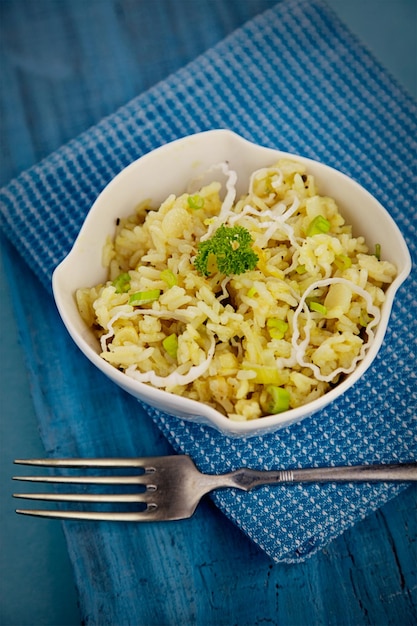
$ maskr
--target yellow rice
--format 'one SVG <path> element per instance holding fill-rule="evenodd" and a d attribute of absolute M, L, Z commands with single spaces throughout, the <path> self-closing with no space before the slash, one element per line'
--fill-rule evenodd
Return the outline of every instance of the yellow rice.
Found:
<path fill-rule="evenodd" d="M 114 236 L 103 243 L 103 263 L 108 270 L 107 283 L 77 290 L 76 298 L 80 314 L 99 339 L 103 359 L 133 378 L 208 404 L 235 420 L 255 419 L 268 414 L 270 385 L 286 390 L 290 408 L 301 406 L 323 395 L 356 367 L 372 340 L 386 288 L 396 274 L 395 266 L 370 252 L 363 237 L 354 237 L 333 199 L 319 194 L 316 182 L 301 163 L 285 159 L 252 175 L 247 195 L 234 200 L 234 174 L 224 163 L 219 166 L 228 177 L 226 195 L 219 182 L 212 182 L 195 192 L 169 196 L 160 207 L 152 208 L 149 201 L 141 202 L 129 218 L 118 220 Z M 227 277 L 217 272 L 205 278 L 194 267 L 199 242 L 209 238 L 223 222 L 227 226 L 241 225 L 251 233 L 258 262 L 253 270 Z M 128 304 L 131 294 L 160 290 L 159 298 L 142 305 Z M 318 215 L 329 224 L 329 231 L 307 236 L 309 226 Z M 128 290 L 117 293 L 117 278 L 128 273 Z M 171 354 L 164 348 L 166 338 L 173 335 L 177 343 L 175 352 Z M 190 195 L 198 198 L 202 208 L 190 206 Z"/>

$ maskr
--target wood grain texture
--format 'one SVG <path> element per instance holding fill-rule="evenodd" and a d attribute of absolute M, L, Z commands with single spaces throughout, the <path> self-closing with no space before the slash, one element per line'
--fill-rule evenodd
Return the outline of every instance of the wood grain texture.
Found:
<path fill-rule="evenodd" d="M 89 524 L 63 523 L 64 534 L 71 529 L 88 560 L 87 585 L 78 580 L 82 623 L 124 625 L 251 626 L 264 624 L 294 626 L 316 624 L 343 625 L 410 626 L 417 621 L 417 515 L 417 488 L 409 489 L 327 546 L 325 550 L 296 566 L 274 564 L 209 502 L 204 500 L 192 520 L 154 525 L 109 525 L 103 533 L 95 534 Z M 1 182 L 10 179 L 215 43 L 252 16 L 275 3 L 268 0 L 247 0 L 240 2 L 217 0 L 180 0 L 70 0 L 1 0 Z M 64 363 L 45 361 L 45 346 L 60 323 L 53 303 L 17 254 L 7 245 L 3 250 L 6 272 L 22 343 L 27 346 L 26 363 L 35 409 L 50 417 L 48 427 L 41 434 L 47 453 L 77 454 L 86 451 L 71 449 L 71 432 L 65 442 L 57 438 L 60 414 L 49 414 L 49 393 L 59 394 L 63 375 L 79 365 L 70 338 L 60 339 Z M 151 455 L 168 453 L 171 448 L 152 422 L 139 412 L 133 399 L 119 395 L 125 409 L 125 419 L 114 426 L 112 442 L 98 440 L 97 445 L 104 455 L 119 449 L 121 454 Z M 95 420 L 112 420 L 107 412 L 108 402 L 98 373 L 88 370 L 78 410 L 83 412 L 83 402 L 93 402 Z M 22 591 L 10 588 L 2 600 L 5 626 L 29 623 L 35 613 L 12 606 Z M 141 438 L 126 449 L 124 431 L 136 419 L 141 419 Z M 120 555 L 115 547 L 120 533 L 129 539 L 129 550 Z M 124 598 L 135 599 L 135 612 L 121 616 Z M 23 527 L 20 519 L 15 526 L 8 526 L 9 537 Z M 31 559 L 29 546 L 22 548 L 19 559 Z M 16 547 L 6 546 L 6 557 L 17 554 Z M 70 544 L 70 562 L 76 563 L 78 556 Z M 48 384 L 41 385 L 37 374 L 41 369 Z M 16 361 L 10 361 L 17 378 L 21 373 Z M 106 576 L 105 563 L 119 577 Z M 56 591 L 51 584 L 51 603 L 57 602 Z M 31 521 L 34 535 L 42 521 Z M 82 421 L 76 421 L 73 428 L 83 428 Z M 45 614 L 41 623 L 51 623 Z M 25 453 L 20 447 L 15 456 Z"/>

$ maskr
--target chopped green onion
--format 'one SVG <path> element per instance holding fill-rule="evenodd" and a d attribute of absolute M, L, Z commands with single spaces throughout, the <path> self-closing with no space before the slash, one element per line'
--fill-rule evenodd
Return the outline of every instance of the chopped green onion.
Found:
<path fill-rule="evenodd" d="M 289 326 L 287 322 L 278 318 L 269 318 L 267 321 L 267 327 L 269 331 L 270 336 L 275 339 L 283 339 L 285 333 L 288 329 Z"/>
<path fill-rule="evenodd" d="M 352 264 L 352 261 L 350 257 L 346 255 L 337 255 L 334 260 L 334 262 L 336 266 L 339 270 L 344 270 L 350 268 Z"/>
<path fill-rule="evenodd" d="M 367 312 L 368 311 L 361 311 L 359 322 L 362 327 L 366 328 L 369 323 L 371 319 Z"/>
<path fill-rule="evenodd" d="M 196 195 L 192 195 L 188 196 L 187 201 L 189 207 L 194 210 L 201 209 L 204 207 L 204 201 L 205 203 L 204 197 L 198 194 L 194 194 Z"/>
<path fill-rule="evenodd" d="M 305 265 L 298 265 L 295 269 L 296 272 L 300 275 L 305 274 L 307 270 Z"/>
<path fill-rule="evenodd" d="M 129 304 L 135 306 L 140 306 L 154 301 L 158 299 L 161 293 L 159 289 L 152 289 L 154 290 L 143 291 L 137 292 L 131 295 L 129 300 Z"/>
<path fill-rule="evenodd" d="M 178 284 L 178 282 L 177 278 L 174 273 L 170 270 L 166 269 L 162 271 L 161 270 L 160 277 L 167 285 L 170 288 Z"/>
<path fill-rule="evenodd" d="M 289 409 L 290 394 L 287 390 L 282 387 L 278 387 L 273 385 L 269 385 L 266 389 L 269 396 L 269 401 L 266 407 L 268 413 L 273 414 L 280 413 Z"/>
<path fill-rule="evenodd" d="M 273 175 L 269 175 L 264 179 L 265 189 L 265 193 L 268 194 L 276 192 L 272 184 Z"/>
<path fill-rule="evenodd" d="M 269 333 L 272 339 L 275 339 L 280 340 L 284 338 L 285 332 L 279 329 L 275 328 L 270 328 L 269 331 Z"/>
<path fill-rule="evenodd" d="M 285 375 L 284 377 L 282 371 L 275 366 L 265 366 L 253 365 L 247 366 L 243 365 L 244 369 L 249 369 L 255 372 L 255 377 L 250 379 L 252 382 L 261 384 L 266 385 L 282 385 L 285 381 Z"/>
<path fill-rule="evenodd" d="M 314 311 L 319 313 L 323 315 L 326 315 L 327 311 L 327 307 L 322 304 L 314 301 L 312 301 L 309 303 L 309 307 L 311 311 Z"/>
<path fill-rule="evenodd" d="M 166 337 L 165 338 L 162 342 L 162 344 L 164 348 L 170 357 L 171 356 L 174 360 L 177 356 L 178 346 L 178 339 L 176 334 L 172 332 L 172 334 Z"/>
<path fill-rule="evenodd" d="M 319 234 L 327 233 L 330 229 L 330 222 L 326 218 L 321 215 L 317 215 L 310 223 L 307 229 L 306 235 L 309 237 Z"/>
<path fill-rule="evenodd" d="M 283 320 L 279 318 L 271 317 L 273 318 L 268 318 L 267 323 L 267 327 L 270 328 L 275 327 L 273 328 L 278 328 L 285 331 L 288 329 L 288 323 Z"/>
<path fill-rule="evenodd" d="M 129 273 L 125 272 L 127 273 L 121 273 L 112 283 L 112 284 L 116 289 L 116 293 L 125 293 L 129 290 L 130 286 L 130 282 L 131 278 Z"/>
<path fill-rule="evenodd" d="M 375 243 L 375 256 L 379 261 L 381 258 L 381 244 L 377 243 L 376 245 Z"/>
<path fill-rule="evenodd" d="M 253 298 L 258 292 L 257 288 L 253 286 L 248 290 L 247 295 L 249 298 Z"/>

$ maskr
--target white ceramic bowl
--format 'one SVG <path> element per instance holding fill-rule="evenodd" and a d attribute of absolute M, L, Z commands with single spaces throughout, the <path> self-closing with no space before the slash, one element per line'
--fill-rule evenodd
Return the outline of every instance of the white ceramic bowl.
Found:
<path fill-rule="evenodd" d="M 106 186 L 93 205 L 70 253 L 56 269 L 53 276 L 53 290 L 58 310 L 71 336 L 81 350 L 108 378 L 138 399 L 167 413 L 211 426 L 230 436 L 250 436 L 277 430 L 296 422 L 319 410 L 340 396 L 360 378 L 373 361 L 383 341 L 394 297 L 399 287 L 410 273 L 411 261 L 406 244 L 398 228 L 388 213 L 375 198 L 353 180 L 332 168 L 312 160 L 256 145 L 227 130 L 213 130 L 186 137 L 160 147 L 129 165 Z M 372 344 L 356 369 L 337 386 L 322 397 L 304 406 L 279 414 L 245 422 L 232 421 L 208 405 L 172 394 L 136 381 L 116 369 L 100 357 L 98 341 L 82 321 L 75 303 L 74 294 L 78 287 L 95 285 L 106 280 L 106 272 L 101 263 L 102 247 L 108 235 L 113 234 L 116 217 L 127 217 L 141 199 L 150 198 L 157 206 L 171 193 L 179 194 L 184 192 L 189 182 L 207 171 L 211 165 L 227 160 L 238 175 L 238 194 L 245 192 L 250 174 L 256 169 L 270 165 L 282 157 L 295 157 L 306 164 L 319 183 L 321 193 L 335 198 L 347 222 L 353 225 L 354 233 L 364 235 L 371 250 L 376 243 L 381 244 L 384 258 L 396 264 L 398 271 L 397 277 L 387 290 L 381 318 Z"/>

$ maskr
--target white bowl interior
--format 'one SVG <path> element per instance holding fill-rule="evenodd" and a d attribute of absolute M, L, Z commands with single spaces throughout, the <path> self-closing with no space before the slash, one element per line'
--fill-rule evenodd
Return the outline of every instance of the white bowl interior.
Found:
<path fill-rule="evenodd" d="M 114 382 L 134 396 L 167 413 L 211 425 L 226 434 L 234 436 L 250 436 L 279 429 L 318 411 L 345 391 L 364 373 L 375 357 L 384 337 L 395 293 L 411 271 L 411 259 L 403 237 L 389 214 L 376 199 L 357 183 L 342 173 L 320 163 L 302 157 L 256 145 L 227 130 L 214 130 L 183 138 L 161 147 L 135 161 L 114 178 L 95 201 L 69 254 L 56 269 L 53 276 L 53 291 L 58 310 L 70 335 L 85 355 Z M 246 192 L 250 174 L 256 169 L 270 165 L 282 157 L 294 158 L 305 163 L 318 182 L 320 193 L 335 198 L 346 221 L 354 226 L 354 235 L 364 235 L 370 248 L 380 243 L 384 258 L 395 264 L 398 270 L 397 277 L 387 290 L 381 317 L 372 346 L 354 372 L 335 388 L 308 405 L 276 415 L 245 422 L 232 421 L 207 405 L 181 397 L 133 380 L 103 360 L 99 355 L 98 341 L 82 321 L 75 303 L 74 293 L 78 288 L 92 286 L 106 279 L 106 271 L 101 262 L 102 248 L 107 236 L 114 233 L 116 218 L 129 216 L 139 201 L 150 197 L 154 206 L 158 206 L 171 193 L 180 194 L 186 190 L 191 180 L 202 177 L 208 180 L 219 179 L 219 171 L 207 175 L 207 170 L 215 164 L 225 161 L 238 173 L 238 194 Z"/>

